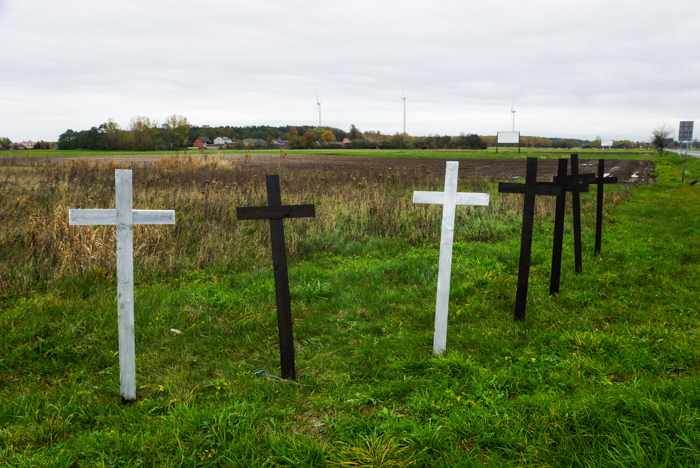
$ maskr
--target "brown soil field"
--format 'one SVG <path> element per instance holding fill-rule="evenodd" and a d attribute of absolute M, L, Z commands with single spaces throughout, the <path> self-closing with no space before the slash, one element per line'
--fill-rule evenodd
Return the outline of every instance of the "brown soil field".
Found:
<path fill-rule="evenodd" d="M 478 178 L 499 181 L 506 181 L 525 178 L 526 160 L 524 156 L 518 159 L 464 158 L 455 157 L 435 158 L 405 157 L 329 155 L 313 154 L 290 154 L 282 159 L 279 153 L 252 153 L 247 157 L 242 153 L 216 155 L 218 159 L 239 164 L 262 165 L 284 165 L 288 170 L 323 172 L 338 172 L 363 174 L 372 173 L 386 173 L 393 170 L 406 171 L 406 170 L 438 174 L 445 169 L 445 161 L 459 161 L 459 177 L 463 179 Z M 648 161 L 606 159 L 606 175 L 618 177 L 619 183 L 640 185 L 653 183 L 654 162 Z M 155 164 L 157 160 L 168 155 L 116 155 L 110 156 L 93 156 L 77 158 L 54 158 L 42 157 L 0 158 L 3 164 L 31 164 L 64 163 L 74 159 L 89 159 L 97 163 L 112 161 L 130 164 Z M 538 180 L 551 180 L 557 171 L 557 159 L 540 159 L 538 163 Z M 595 155 L 579 154 L 580 173 L 595 173 L 597 169 L 597 159 L 584 159 Z"/>

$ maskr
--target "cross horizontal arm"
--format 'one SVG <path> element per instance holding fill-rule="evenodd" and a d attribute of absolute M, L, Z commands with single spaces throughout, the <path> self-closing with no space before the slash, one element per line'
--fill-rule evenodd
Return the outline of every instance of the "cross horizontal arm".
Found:
<path fill-rule="evenodd" d="M 618 178 L 616 177 L 604 177 L 602 180 L 603 183 L 608 184 L 614 184 L 618 183 Z M 595 183 L 599 183 L 600 179 L 596 178 L 594 182 Z"/>
<path fill-rule="evenodd" d="M 464 193 L 458 192 L 456 195 L 456 205 L 488 206 L 489 202 L 489 193 Z M 413 203 L 438 204 L 443 204 L 445 196 L 445 192 L 414 191 Z"/>
<path fill-rule="evenodd" d="M 565 191 L 570 192 L 589 192 L 589 183 L 583 183 L 575 184 L 570 181 L 566 181 L 564 187 Z M 538 184 L 548 185 L 553 186 L 561 186 L 561 183 L 557 181 L 553 182 L 538 182 Z"/>
<path fill-rule="evenodd" d="M 69 209 L 69 225 L 116 225 L 116 209 Z"/>
<path fill-rule="evenodd" d="M 591 183 L 595 182 L 596 178 L 596 174 L 590 173 L 583 174 L 578 174 L 578 183 Z M 565 180 L 569 182 L 573 181 L 573 175 L 566 175 Z M 561 179 L 560 176 L 556 176 L 553 178 L 554 182 L 560 183 Z"/>
<path fill-rule="evenodd" d="M 116 210 L 112 209 L 69 209 L 69 225 L 116 225 Z M 133 210 L 133 225 L 175 224 L 175 210 Z"/>
<path fill-rule="evenodd" d="M 244 207 L 237 207 L 236 211 L 237 219 L 242 220 L 269 219 L 291 218 L 310 217 L 315 217 L 315 205 L 311 204 L 310 205 L 276 206 Z"/>
<path fill-rule="evenodd" d="M 538 182 L 536 185 L 536 195 L 561 196 L 561 186 L 557 185 L 546 185 L 543 183 Z M 501 193 L 510 193 L 525 194 L 525 184 L 519 183 L 515 183 L 499 182 L 499 187 L 498 191 Z"/>
<path fill-rule="evenodd" d="M 133 225 L 145 225 L 168 224 L 175 224 L 175 210 L 133 210 Z"/>

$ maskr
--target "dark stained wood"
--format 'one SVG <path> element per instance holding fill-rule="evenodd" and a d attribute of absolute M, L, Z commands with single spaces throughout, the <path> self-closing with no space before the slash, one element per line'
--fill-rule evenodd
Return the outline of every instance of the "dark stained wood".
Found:
<path fill-rule="evenodd" d="M 566 201 L 566 190 L 562 190 L 561 194 L 556 198 L 555 221 L 553 239 L 552 265 L 550 277 L 550 295 L 558 294 L 559 290 L 561 271 L 561 265 L 563 242 L 564 225 Z M 568 159 L 559 159 L 558 164 L 558 180 L 563 181 L 562 185 L 569 183 L 566 179 L 568 164 Z"/>
<path fill-rule="evenodd" d="M 599 159 L 598 166 L 598 173 L 595 182 L 597 185 L 597 199 L 596 222 L 595 256 L 599 255 L 601 251 L 602 241 L 602 229 L 603 211 L 604 189 L 604 184 L 614 184 L 618 183 L 617 177 L 605 177 L 604 164 L 604 159 Z"/>
<path fill-rule="evenodd" d="M 515 309 L 514 316 L 515 320 L 524 320 L 527 298 L 533 227 L 534 221 L 534 216 L 535 200 L 537 193 L 537 158 L 527 158 L 526 175 L 524 197 L 523 220 L 521 238 L 521 247 Z"/>
<path fill-rule="evenodd" d="M 561 186 L 546 182 L 537 182 L 535 188 L 535 195 L 558 196 L 561 192 Z M 525 194 L 527 182 L 525 184 L 517 183 L 499 182 L 499 186 L 498 191 L 501 193 L 508 193 Z"/>
<path fill-rule="evenodd" d="M 573 219 L 574 229 L 574 239 L 575 269 L 576 273 L 582 272 L 582 255 L 581 234 L 580 193 L 577 189 L 572 192 Z M 578 154 L 571 154 L 571 180 L 574 184 L 578 184 L 579 180 L 578 171 Z"/>
<path fill-rule="evenodd" d="M 282 206 L 279 179 L 279 175 L 266 175 L 268 207 L 236 207 L 238 220 L 253 219 L 269 219 L 271 234 L 271 243 L 275 285 L 280 350 L 281 372 L 282 378 L 296 380 L 293 335 L 293 326 L 285 243 L 283 219 L 289 217 L 315 217 L 315 209 L 313 205 Z"/>
<path fill-rule="evenodd" d="M 315 205 L 297 205 L 295 206 L 285 206 L 237 207 L 236 211 L 237 219 L 242 220 L 269 219 L 295 218 L 304 217 L 315 217 Z"/>

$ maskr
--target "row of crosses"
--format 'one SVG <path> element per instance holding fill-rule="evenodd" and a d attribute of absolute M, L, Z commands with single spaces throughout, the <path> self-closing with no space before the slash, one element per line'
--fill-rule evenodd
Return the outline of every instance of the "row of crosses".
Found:
<path fill-rule="evenodd" d="M 604 160 L 599 160 L 598 174 L 579 174 L 577 154 L 571 156 L 571 175 L 567 175 L 567 159 L 559 159 L 558 173 L 553 182 L 537 182 L 537 158 L 527 158 L 525 184 L 499 183 L 499 192 L 524 194 L 524 202 L 520 259 L 514 318 L 524 320 L 527 293 L 534 215 L 535 196 L 540 195 L 557 196 L 550 289 L 550 295 L 559 292 L 566 192 L 571 192 L 573 197 L 575 252 L 576 271 L 581 272 L 580 192 L 588 192 L 588 185 L 595 183 L 598 187 L 595 255 L 600 253 L 602 237 L 603 184 L 617 182 L 616 178 L 604 177 Z M 175 212 L 171 210 L 132 210 L 132 174 L 130 170 L 115 170 L 116 209 L 69 209 L 69 225 L 116 225 L 118 322 L 120 377 L 120 393 L 123 403 L 136 400 L 135 365 L 133 256 L 133 226 L 151 224 L 175 224 Z M 279 176 L 270 174 L 266 178 L 268 206 L 256 207 L 236 207 L 238 220 L 269 220 L 275 285 L 282 378 L 296 380 L 292 317 L 283 222 L 284 218 L 315 217 L 315 205 L 282 205 Z M 489 194 L 457 192 L 459 162 L 447 162 L 444 192 L 415 191 L 413 203 L 439 204 L 443 206 L 437 289 L 433 353 L 440 356 L 446 349 L 447 324 L 456 205 L 489 206 Z"/>

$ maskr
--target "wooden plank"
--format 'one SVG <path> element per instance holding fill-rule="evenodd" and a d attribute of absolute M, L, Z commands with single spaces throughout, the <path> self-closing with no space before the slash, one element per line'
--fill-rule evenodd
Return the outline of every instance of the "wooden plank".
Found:
<path fill-rule="evenodd" d="M 578 179 L 578 184 L 591 184 L 596 182 L 596 174 L 592 173 L 588 173 L 584 174 L 579 174 Z M 572 175 L 563 176 L 565 177 L 562 179 L 562 176 L 557 175 L 553 179 L 555 183 L 561 183 L 561 179 L 566 181 L 570 184 L 573 182 Z"/>
<path fill-rule="evenodd" d="M 550 276 L 550 295 L 558 294 L 559 292 L 561 269 L 561 263 L 563 247 L 563 240 L 566 202 L 566 192 L 564 189 L 559 197 L 556 198 L 555 219 L 553 241 L 552 266 Z M 568 159 L 559 159 L 558 164 L 558 174 L 561 181 L 567 175 Z"/>
<path fill-rule="evenodd" d="M 514 316 L 515 320 L 520 321 L 525 319 L 525 313 L 527 298 L 531 252 L 532 237 L 534 220 L 535 199 L 537 194 L 537 158 L 527 157 L 526 177 L 524 197 L 523 220 L 521 238 L 521 246 L 518 278 Z M 559 189 L 558 193 L 562 193 Z"/>
<path fill-rule="evenodd" d="M 442 219 L 442 223 L 437 284 L 436 311 L 435 317 L 433 354 L 440 355 L 446 350 L 446 341 L 451 270 L 454 235 L 454 223 L 455 219 L 459 162 L 448 161 L 446 167 Z"/>
<path fill-rule="evenodd" d="M 558 196 L 561 192 L 561 186 L 543 182 L 541 182 L 534 185 L 535 195 L 552 196 Z M 526 194 L 526 184 L 519 183 L 499 182 L 499 186 L 498 191 L 501 193 L 509 193 Z"/>
<path fill-rule="evenodd" d="M 573 191 L 572 194 L 573 218 L 574 232 L 575 268 L 576 273 L 582 272 L 582 255 L 581 232 L 581 219 L 580 196 L 579 191 Z M 578 154 L 571 154 L 571 182 L 578 185 L 578 171 L 579 167 L 578 162 Z"/>
<path fill-rule="evenodd" d="M 135 373 L 134 307 L 133 274 L 133 238 L 132 189 L 132 174 L 130 170 L 116 170 L 115 178 L 116 194 L 116 225 L 117 249 L 118 312 L 119 355 L 120 365 L 120 392 L 123 401 L 132 401 L 136 399 Z"/>
<path fill-rule="evenodd" d="M 175 224 L 175 210 L 133 210 L 133 225 L 156 225 Z"/>
<path fill-rule="evenodd" d="M 456 197 L 456 205 L 485 206 L 489 205 L 489 193 L 475 193 L 457 192 Z M 414 191 L 413 203 L 424 204 L 442 204 L 445 196 L 445 192 Z"/>
<path fill-rule="evenodd" d="M 293 336 L 293 325 L 291 313 L 291 305 L 285 244 L 283 219 L 279 216 L 269 220 L 271 233 L 271 243 L 275 284 L 278 326 L 278 333 L 280 349 L 281 375 L 284 379 L 296 380 L 295 362 Z M 268 203 L 269 207 L 281 207 L 281 197 L 279 179 L 279 175 L 267 175 L 266 179 Z"/>
<path fill-rule="evenodd" d="M 288 218 L 315 217 L 315 205 L 311 204 L 310 205 L 276 206 L 237 207 L 236 211 L 237 219 L 242 220 L 277 219 Z"/>
<path fill-rule="evenodd" d="M 598 166 L 597 191 L 596 224 L 596 232 L 594 252 L 594 256 L 598 256 L 600 254 L 602 242 L 602 226 L 603 210 L 604 188 L 604 159 L 599 159 Z"/>
<path fill-rule="evenodd" d="M 116 210 L 112 209 L 69 209 L 69 225 L 116 225 Z"/>
<path fill-rule="evenodd" d="M 538 182 L 538 184 L 547 185 L 554 185 L 562 187 L 562 191 L 571 192 L 577 191 L 580 193 L 585 193 L 589 192 L 589 185 L 583 183 L 575 184 L 569 181 L 565 181 L 563 184 L 557 180 L 559 178 L 555 177 L 555 182 Z"/>

